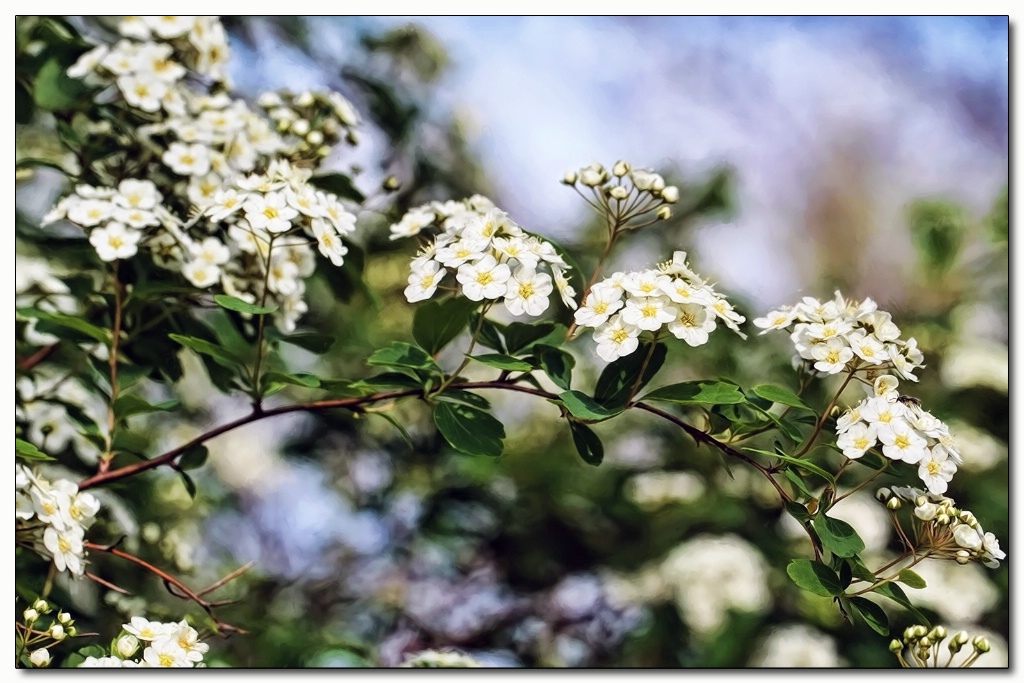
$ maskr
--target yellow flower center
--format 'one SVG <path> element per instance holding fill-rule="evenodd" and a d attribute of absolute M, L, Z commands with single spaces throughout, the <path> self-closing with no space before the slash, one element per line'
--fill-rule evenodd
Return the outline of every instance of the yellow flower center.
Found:
<path fill-rule="evenodd" d="M 121 237 L 114 236 L 109 238 L 109 245 L 116 249 L 122 247 L 124 243 Z"/>
<path fill-rule="evenodd" d="M 174 659 L 172 655 L 166 654 L 159 654 L 159 660 L 160 666 L 168 668 L 173 667 L 174 663 Z"/>
<path fill-rule="evenodd" d="M 599 302 L 593 306 L 593 310 L 596 314 L 601 315 L 605 313 L 608 307 L 608 304 L 604 302 Z"/>
<path fill-rule="evenodd" d="M 424 289 L 431 287 L 434 281 L 434 275 L 430 274 L 431 275 L 426 275 L 422 278 L 421 283 L 421 287 Z"/>
<path fill-rule="evenodd" d="M 67 553 L 71 551 L 71 546 L 69 542 L 63 538 L 58 539 L 58 547 L 61 553 Z"/>
<path fill-rule="evenodd" d="M 641 308 L 641 312 L 645 318 L 655 317 L 659 309 L 653 305 L 649 304 Z"/>
<path fill-rule="evenodd" d="M 696 327 L 696 318 L 694 314 L 683 312 L 679 318 L 679 322 L 683 325 L 687 327 Z"/>
<path fill-rule="evenodd" d="M 493 280 L 493 275 L 489 272 L 483 272 L 477 275 L 477 282 L 482 285 L 486 285 L 490 284 Z"/>
<path fill-rule="evenodd" d="M 773 322 L 773 326 L 781 326 L 785 324 L 786 322 L 786 317 L 782 316 L 778 316 L 780 317 L 775 318 Z"/>
<path fill-rule="evenodd" d="M 865 450 L 868 446 L 868 439 L 862 437 L 854 440 L 854 444 L 855 448 L 859 450 Z"/>
<path fill-rule="evenodd" d="M 900 449 L 905 449 L 909 447 L 910 443 L 909 438 L 905 435 L 900 435 L 895 438 L 894 443 L 895 446 Z"/>
<path fill-rule="evenodd" d="M 272 220 L 278 217 L 279 213 L 276 208 L 267 206 L 262 213 L 268 219 Z"/>
<path fill-rule="evenodd" d="M 526 283 L 521 283 L 518 290 L 520 298 L 527 299 L 534 295 L 534 289 L 532 284 Z"/>
<path fill-rule="evenodd" d="M 181 162 L 187 165 L 191 165 L 195 164 L 195 158 L 192 156 L 187 154 L 181 157 Z"/>
<path fill-rule="evenodd" d="M 940 471 L 940 465 L 933 461 L 928 463 L 927 468 L 929 475 L 938 475 Z"/>
<path fill-rule="evenodd" d="M 880 413 L 878 417 L 878 421 L 884 423 L 888 423 L 892 421 L 893 417 L 892 413 L 887 410 L 884 412 Z"/>
<path fill-rule="evenodd" d="M 656 286 L 651 283 L 642 283 L 639 287 L 640 290 L 645 293 L 649 293 L 655 290 Z"/>
<path fill-rule="evenodd" d="M 826 357 L 826 361 L 831 364 L 839 363 L 839 358 L 840 356 L 838 350 L 831 350 Z"/>
<path fill-rule="evenodd" d="M 613 331 L 611 337 L 613 342 L 617 344 L 621 344 L 630 337 L 627 331 L 623 329 L 618 329 Z"/>

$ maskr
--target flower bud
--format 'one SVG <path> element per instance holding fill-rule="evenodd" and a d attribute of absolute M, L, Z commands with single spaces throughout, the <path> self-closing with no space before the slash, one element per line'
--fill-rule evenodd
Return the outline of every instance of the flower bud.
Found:
<path fill-rule="evenodd" d="M 399 180 L 394 175 L 390 175 L 382 182 L 382 187 L 385 191 L 389 192 L 393 192 L 398 190 L 401 186 Z"/>
<path fill-rule="evenodd" d="M 314 95 L 310 92 L 306 91 L 301 94 L 294 99 L 294 104 L 301 107 L 307 107 L 313 104 L 314 100 Z"/>
<path fill-rule="evenodd" d="M 74 637 L 78 635 L 76 626 L 69 626 L 67 629 L 67 635 L 70 637 Z"/>
<path fill-rule="evenodd" d="M 897 639 L 895 639 L 890 642 L 889 649 L 892 653 L 900 653 L 904 647 L 903 642 Z"/>
<path fill-rule="evenodd" d="M 572 171 L 567 171 L 564 175 L 561 183 L 572 186 L 576 183 L 578 178 L 576 173 Z"/>
<path fill-rule="evenodd" d="M 619 200 L 623 200 L 627 198 L 629 194 L 628 189 L 622 186 L 617 186 L 610 189 L 607 193 L 613 198 Z"/>
<path fill-rule="evenodd" d="M 311 130 L 306 137 L 307 142 L 311 145 L 319 145 L 324 141 L 323 133 L 317 130 Z"/>
<path fill-rule="evenodd" d="M 917 638 L 916 633 L 916 627 L 910 626 L 905 629 L 904 634 L 904 639 L 909 643 L 913 642 Z"/>
<path fill-rule="evenodd" d="M 961 550 L 956 552 L 956 562 L 962 565 L 967 565 L 970 561 L 970 553 L 965 550 Z"/>
<path fill-rule="evenodd" d="M 951 654 L 955 654 L 954 655 L 960 651 L 965 643 L 961 641 L 954 636 L 948 643 L 947 647 Z"/>
<path fill-rule="evenodd" d="M 675 186 L 666 186 L 661 192 L 661 198 L 666 202 L 672 204 L 677 202 L 679 198 L 679 189 Z"/>
<path fill-rule="evenodd" d="M 612 170 L 613 174 L 617 177 L 623 177 L 629 172 L 630 168 L 629 164 L 625 162 L 620 160 L 614 165 Z"/>
<path fill-rule="evenodd" d="M 920 638 L 919 647 L 923 649 L 931 647 L 933 640 L 927 636 Z"/>
<path fill-rule="evenodd" d="M 947 635 L 947 629 L 940 625 L 936 626 L 929 632 L 928 637 L 937 642 L 943 640 Z"/>
<path fill-rule="evenodd" d="M 902 506 L 902 502 L 897 498 L 892 498 L 886 503 L 886 507 L 890 510 L 894 511 L 899 510 Z"/>
<path fill-rule="evenodd" d="M 60 623 L 66 625 L 70 624 L 72 622 L 72 618 L 70 614 L 62 611 L 58 613 L 57 618 Z"/>
<path fill-rule="evenodd" d="M 976 652 L 981 653 L 986 653 L 990 651 L 990 646 L 989 642 L 984 636 L 979 636 L 974 638 L 972 642 L 974 648 Z"/>
<path fill-rule="evenodd" d="M 886 487 L 884 487 L 877 490 L 875 496 L 878 501 L 882 502 L 886 502 L 890 499 L 892 495 L 892 490 Z"/>
<path fill-rule="evenodd" d="M 134 636 L 126 633 L 115 641 L 114 649 L 118 656 L 124 659 L 130 658 L 139 649 L 139 640 Z"/>
<path fill-rule="evenodd" d="M 357 145 L 359 141 L 359 138 L 355 131 L 347 130 L 345 139 L 347 143 L 353 146 Z"/>
<path fill-rule="evenodd" d="M 310 128 L 309 122 L 304 119 L 299 119 L 293 123 L 292 130 L 296 135 L 301 136 L 305 136 L 309 132 Z"/>
<path fill-rule="evenodd" d="M 660 220 L 668 220 L 672 214 L 670 206 L 661 206 L 656 213 L 657 218 Z"/>
<path fill-rule="evenodd" d="M 46 648 L 42 648 L 32 651 L 29 657 L 32 664 L 37 667 L 46 667 L 50 662 L 50 654 Z"/>
<path fill-rule="evenodd" d="M 914 515 L 923 521 L 930 521 L 936 518 L 938 509 L 935 504 L 926 502 L 927 503 L 921 504 L 914 508 Z"/>
<path fill-rule="evenodd" d="M 958 524 L 953 529 L 953 537 L 955 541 L 961 548 L 965 548 L 971 550 L 980 550 L 983 543 L 983 539 L 974 528 L 966 524 Z"/>
<path fill-rule="evenodd" d="M 595 187 L 604 184 L 608 178 L 607 173 L 602 165 L 595 163 L 585 168 L 580 171 L 580 182 L 586 186 Z"/>
<path fill-rule="evenodd" d="M 50 612 L 50 607 L 47 601 L 39 598 L 34 601 L 33 606 L 34 609 L 43 614 Z"/>
<path fill-rule="evenodd" d="M 926 636 L 927 632 L 927 628 L 922 625 L 916 625 L 913 627 L 914 631 L 914 635 L 916 639 L 920 639 Z"/>
<path fill-rule="evenodd" d="M 53 624 L 50 629 L 49 632 L 50 635 L 54 640 L 61 641 L 66 637 L 65 631 L 63 626 L 59 624 Z"/>
<path fill-rule="evenodd" d="M 934 519 L 938 524 L 942 526 L 948 526 L 951 521 L 950 517 L 946 514 L 940 514 Z"/>
<path fill-rule="evenodd" d="M 27 608 L 23 613 L 23 618 L 26 623 L 31 623 L 38 619 L 39 615 L 38 611 L 33 608 Z"/>
<path fill-rule="evenodd" d="M 318 148 L 316 152 L 317 156 L 324 158 L 329 155 L 331 150 L 330 147 L 325 145 Z M 356 144 L 354 141 L 352 144 Z"/>
<path fill-rule="evenodd" d="M 269 91 L 260 94 L 257 101 L 258 105 L 268 109 L 279 106 L 283 103 L 280 97 L 276 92 Z"/>

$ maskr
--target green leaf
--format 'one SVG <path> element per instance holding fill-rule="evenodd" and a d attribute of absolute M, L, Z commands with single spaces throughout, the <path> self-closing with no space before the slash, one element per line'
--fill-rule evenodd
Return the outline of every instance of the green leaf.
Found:
<path fill-rule="evenodd" d="M 180 407 L 180 402 L 176 399 L 167 400 L 157 404 L 151 404 L 139 396 L 132 394 L 121 394 L 114 403 L 113 408 L 115 416 L 119 419 L 125 419 L 131 416 L 141 414 L 162 411 L 173 411 Z"/>
<path fill-rule="evenodd" d="M 465 405 L 446 402 L 437 402 L 434 413 L 434 419 L 438 429 L 452 447 L 466 454 L 496 457 L 501 455 L 505 435 L 503 425 L 487 412 Z"/>
<path fill-rule="evenodd" d="M 888 598 L 907 609 L 918 623 L 928 626 L 930 626 L 930 621 L 916 609 L 905 593 L 899 585 L 891 582 L 887 582 L 880 585 L 873 589 L 873 592 Z"/>
<path fill-rule="evenodd" d="M 68 77 L 65 72 L 65 66 L 54 58 L 49 60 L 40 68 L 35 80 L 33 90 L 33 101 L 39 108 L 51 111 L 63 111 L 74 107 L 85 90 L 82 82 Z"/>
<path fill-rule="evenodd" d="M 190 498 L 194 500 L 197 494 L 197 488 L 191 477 L 184 471 L 179 472 L 183 483 Z"/>
<path fill-rule="evenodd" d="M 913 589 L 922 589 L 927 587 L 926 581 L 917 573 L 910 569 L 904 569 L 899 572 L 898 580 Z"/>
<path fill-rule="evenodd" d="M 321 385 L 319 378 L 315 375 L 307 373 L 300 373 L 292 374 L 277 372 L 269 372 L 264 378 L 264 382 L 277 382 L 310 388 L 319 388 Z"/>
<path fill-rule="evenodd" d="M 657 343 L 638 385 L 637 381 L 650 349 L 650 344 L 642 344 L 634 353 L 618 359 L 606 366 L 599 377 L 594 394 L 597 401 L 607 406 L 624 406 L 629 399 L 635 384 L 637 392 L 649 382 L 662 366 L 666 357 L 667 349 L 663 343 Z"/>
<path fill-rule="evenodd" d="M 364 202 L 366 198 L 364 194 L 359 190 L 355 186 L 352 179 L 347 175 L 339 173 L 328 174 L 311 177 L 308 182 L 319 188 L 336 195 L 339 197 L 353 201 L 360 204 Z"/>
<path fill-rule="evenodd" d="M 572 371 L 575 365 L 575 358 L 567 352 L 556 347 L 538 343 L 533 348 L 533 356 L 550 379 L 560 388 L 564 390 L 570 389 L 572 377 Z"/>
<path fill-rule="evenodd" d="M 466 404 L 484 410 L 490 409 L 490 402 L 482 396 L 460 389 L 455 389 L 449 388 L 435 398 L 439 400 L 446 400 L 452 402 Z"/>
<path fill-rule="evenodd" d="M 128 452 L 136 454 L 146 459 L 144 455 L 149 445 L 147 437 L 137 432 L 126 429 L 120 429 L 115 432 L 111 445 L 111 450 L 117 452 Z"/>
<path fill-rule="evenodd" d="M 24 459 L 40 461 L 53 460 L 55 459 L 44 453 L 32 444 L 19 438 L 16 438 L 16 455 Z"/>
<path fill-rule="evenodd" d="M 503 332 L 508 353 L 513 355 L 528 352 L 535 344 L 546 343 L 562 343 L 568 330 L 562 325 L 548 321 L 537 323 L 529 323 L 515 322 L 508 325 Z"/>
<path fill-rule="evenodd" d="M 417 343 L 431 355 L 436 354 L 464 330 L 469 323 L 478 304 L 462 297 L 451 297 L 444 299 L 427 301 L 416 308 L 413 320 L 413 336 Z"/>
<path fill-rule="evenodd" d="M 814 497 L 814 494 L 804 481 L 795 468 L 786 468 L 783 472 L 784 476 L 793 484 L 795 488 L 806 496 L 810 497 Z"/>
<path fill-rule="evenodd" d="M 821 513 L 814 518 L 813 525 L 821 540 L 824 547 L 834 554 L 840 557 L 852 557 L 865 550 L 865 544 L 852 526 L 845 521 L 833 518 Z"/>
<path fill-rule="evenodd" d="M 173 340 L 195 352 L 209 357 L 218 364 L 229 369 L 234 369 L 238 366 L 243 364 L 241 360 L 235 354 L 223 347 L 203 339 L 172 333 L 167 336 Z"/>
<path fill-rule="evenodd" d="M 259 306 L 245 301 L 236 297 L 223 294 L 214 295 L 214 299 L 217 304 L 226 309 L 248 314 L 261 315 L 272 313 L 278 309 L 277 305 L 267 306 Z"/>
<path fill-rule="evenodd" d="M 831 484 L 835 485 L 835 480 L 833 475 L 814 463 L 804 458 L 797 458 L 781 453 L 746 447 L 742 450 L 774 457 L 813 473 L 821 477 Z"/>
<path fill-rule="evenodd" d="M 383 418 L 393 425 L 398 431 L 407 445 L 412 450 L 416 450 L 412 439 L 405 427 L 391 414 L 384 412 L 371 411 L 367 414 L 378 416 Z"/>
<path fill-rule="evenodd" d="M 565 406 L 574 417 L 584 420 L 597 421 L 605 420 L 622 412 L 622 408 L 616 409 L 607 408 L 582 392 L 575 390 L 571 390 L 560 393 L 560 398 Z"/>
<path fill-rule="evenodd" d="M 280 340 L 286 343 L 294 345 L 316 354 L 321 355 L 328 351 L 335 341 L 335 336 L 310 333 L 299 333 L 280 337 Z"/>
<path fill-rule="evenodd" d="M 753 402 L 748 400 L 747 405 L 768 420 L 776 425 L 780 431 L 795 443 L 799 442 L 801 437 L 800 432 L 796 425 L 787 420 L 782 420 L 777 416 Z"/>
<path fill-rule="evenodd" d="M 203 466 L 206 462 L 209 454 L 208 448 L 204 445 L 199 445 L 186 451 L 180 458 L 178 462 L 179 467 L 186 470 L 196 469 Z"/>
<path fill-rule="evenodd" d="M 522 360 L 502 354 L 485 354 L 478 356 L 468 356 L 471 358 L 488 366 L 503 370 L 523 372 L 528 372 L 534 369 L 532 365 Z"/>
<path fill-rule="evenodd" d="M 857 578 L 870 583 L 874 583 L 877 579 L 874 573 L 864 565 L 859 556 L 853 556 L 844 560 L 851 569 L 853 576 Z"/>
<path fill-rule="evenodd" d="M 752 390 L 757 396 L 779 404 L 811 411 L 814 410 L 801 400 L 799 396 L 787 389 L 776 385 L 766 384 L 754 386 Z"/>
<path fill-rule="evenodd" d="M 405 374 L 392 372 L 386 372 L 361 380 L 352 383 L 348 385 L 348 389 L 368 393 L 374 393 L 381 390 L 393 389 L 397 388 L 422 389 L 422 382 L 418 379 Z"/>
<path fill-rule="evenodd" d="M 507 351 L 501 333 L 505 326 L 485 318 L 481 323 L 479 314 L 472 316 L 474 328 L 476 330 L 478 323 L 480 332 L 477 336 L 478 342 L 491 349 L 501 352 Z"/>
<path fill-rule="evenodd" d="M 810 520 L 810 515 L 804 505 L 795 501 L 791 501 L 786 503 L 785 504 L 785 508 L 789 514 L 802 523 Z"/>
<path fill-rule="evenodd" d="M 849 598 L 850 605 L 867 624 L 873 630 L 884 637 L 889 634 L 889 627 L 888 618 L 883 610 L 876 604 L 865 598 L 853 596 Z"/>
<path fill-rule="evenodd" d="M 57 313 L 44 311 L 34 308 L 17 308 L 17 314 L 25 319 L 34 319 L 78 332 L 88 337 L 107 345 L 111 343 L 111 334 L 109 330 L 92 324 L 78 317 Z M 40 326 L 40 331 L 50 331 Z"/>
<path fill-rule="evenodd" d="M 585 425 L 571 420 L 569 423 L 574 444 L 578 453 L 585 463 L 595 466 L 599 465 L 603 462 L 604 450 L 601 440 L 595 432 Z"/>
<path fill-rule="evenodd" d="M 669 402 L 686 405 L 724 405 L 744 403 L 746 399 L 736 385 L 724 382 L 696 381 L 675 384 L 659 388 L 644 396 L 643 401 L 653 400 Z"/>
<path fill-rule="evenodd" d="M 422 349 L 404 342 L 392 342 L 389 346 L 378 349 L 366 360 L 367 364 L 396 368 L 409 368 L 419 370 L 425 370 L 433 372 L 440 372 L 440 369 L 432 358 Z"/>
<path fill-rule="evenodd" d="M 793 581 L 800 587 L 815 594 L 826 597 L 839 596 L 843 590 L 839 578 L 832 569 L 821 563 L 803 559 L 797 559 L 791 561 L 787 567 L 787 573 Z"/>

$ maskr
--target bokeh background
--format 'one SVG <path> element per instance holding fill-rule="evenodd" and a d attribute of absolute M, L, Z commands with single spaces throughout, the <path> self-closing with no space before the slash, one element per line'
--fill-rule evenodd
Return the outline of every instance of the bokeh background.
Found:
<path fill-rule="evenodd" d="M 574 193 L 558 182 L 564 171 L 597 161 L 655 168 L 684 191 L 675 219 L 639 234 L 613 257 L 616 269 L 648 266 L 681 249 L 749 319 L 803 296 L 872 296 L 921 347 L 928 363 L 918 386 L 902 388 L 951 425 L 966 459 L 948 492 L 1008 545 L 1008 27 L 1006 18 L 595 18 L 228 18 L 235 84 L 244 96 L 279 87 L 337 89 L 353 100 L 367 120 L 360 144 L 330 160 L 370 192 L 392 173 L 403 188 L 359 217 L 365 287 L 318 274 L 305 325 L 338 336 L 330 354 L 320 358 L 295 350 L 294 365 L 332 377 L 366 377 L 365 356 L 382 342 L 409 338 L 413 307 L 402 298 L 411 246 L 387 240 L 387 225 L 422 201 L 486 194 L 526 228 L 556 238 L 591 265 L 604 229 Z M 887 639 L 845 622 L 829 600 L 801 592 L 784 575 L 786 561 L 809 551 L 766 484 L 640 415 L 597 426 L 608 452 L 598 469 L 581 463 L 554 408 L 515 397 L 492 396 L 509 437 L 500 460 L 465 457 L 447 450 L 423 405 L 401 403 L 392 411 L 412 436 L 410 446 L 386 420 L 342 414 L 279 417 L 210 441 L 210 465 L 196 473 L 201 494 L 193 501 L 173 473 L 155 472 L 109 490 L 105 499 L 130 548 L 177 569 L 198 587 L 249 561 L 254 569 L 221 592 L 240 601 L 222 614 L 251 633 L 211 643 L 210 665 L 275 667 L 394 666 L 420 648 L 458 647 L 488 665 L 593 667 L 894 666 Z M 991 635 L 993 650 L 981 664 L 1007 664 L 1009 571 L 926 561 L 919 568 L 929 587 L 906 592 L 936 622 Z M 671 353 L 661 381 L 723 376 L 747 385 L 771 380 L 795 387 L 786 335 L 737 340 L 720 335 L 704 348 Z M 186 604 L 167 595 L 157 581 L 97 557 L 98 573 L 143 590 L 129 599 L 86 582 L 59 586 L 101 634 L 115 633 L 122 613 L 177 617 Z M 153 453 L 248 411 L 246 401 L 219 396 L 197 359 L 183 354 L 187 375 L 177 387 L 190 414 L 186 421 L 152 420 Z M 835 510 L 859 529 L 878 565 L 899 550 L 882 508 L 866 491 Z M 61 189 L 58 177 L 44 172 L 18 186 L 20 220 L 35 222 Z M 585 340 L 575 345 L 577 383 L 589 388 L 601 367 Z M 912 623 L 894 604 L 881 603 L 897 629 Z M 19 241 L 19 270 L 43 257 Z"/>

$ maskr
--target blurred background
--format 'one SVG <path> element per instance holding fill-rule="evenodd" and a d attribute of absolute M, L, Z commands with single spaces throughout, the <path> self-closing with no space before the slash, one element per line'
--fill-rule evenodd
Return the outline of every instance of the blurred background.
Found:
<path fill-rule="evenodd" d="M 804 296 L 872 296 L 919 345 L 927 358 L 919 386 L 900 387 L 952 426 L 966 460 L 948 493 L 1008 545 L 1008 28 L 1006 18 L 567 18 L 358 18 L 228 18 L 235 86 L 247 98 L 267 89 L 333 88 L 352 99 L 366 120 L 360 144 L 330 160 L 370 193 L 391 173 L 403 182 L 393 205 L 378 202 L 361 216 L 358 243 L 365 288 L 325 272 L 312 282 L 306 327 L 338 336 L 330 354 L 320 359 L 295 348 L 294 366 L 342 379 L 367 376 L 362 359 L 384 342 L 409 338 L 413 308 L 402 297 L 412 245 L 387 240 L 388 228 L 409 206 L 484 193 L 527 229 L 556 238 L 591 267 L 605 229 L 561 179 L 564 172 L 596 161 L 654 168 L 683 191 L 676 216 L 623 245 L 613 258 L 614 270 L 650 266 L 679 249 L 750 319 Z M 398 404 L 392 413 L 409 430 L 411 445 L 385 420 L 341 414 L 279 417 L 210 441 L 210 465 L 196 473 L 201 494 L 193 501 L 173 473 L 156 472 L 111 488 L 104 503 L 130 502 L 113 523 L 140 553 L 175 567 L 198 587 L 249 561 L 255 568 L 221 592 L 241 601 L 222 615 L 251 633 L 211 643 L 210 665 L 276 667 L 394 666 L 416 649 L 454 647 L 489 665 L 594 667 L 895 666 L 886 638 L 845 622 L 830 600 L 799 591 L 783 572 L 788 559 L 810 553 L 768 485 L 641 415 L 598 426 L 608 453 L 597 469 L 581 462 L 554 408 L 515 397 L 489 396 L 509 435 L 500 460 L 458 456 L 435 434 L 429 410 L 418 403 Z M 979 663 L 1005 666 L 1009 625 L 1008 570 L 925 562 L 919 568 L 929 587 L 906 592 L 937 623 L 990 635 L 994 650 Z M 755 337 L 743 343 L 722 334 L 700 349 L 673 349 L 659 382 L 725 376 L 745 385 L 768 381 L 795 387 L 787 335 Z M 184 608 L 151 579 L 99 556 L 97 573 L 149 591 L 127 599 L 85 582 L 61 587 L 102 634 L 117 632 L 117 611 L 174 617 Z M 198 360 L 183 353 L 186 375 L 176 388 L 190 412 L 187 421 L 152 418 L 153 453 L 248 411 L 246 400 L 219 397 Z M 871 488 L 835 509 L 860 531 L 877 566 L 900 550 Z M 62 187 L 44 172 L 18 186 L 20 222 L 35 222 Z M 587 339 L 574 344 L 577 385 L 590 388 L 601 369 Z M 911 624 L 909 615 L 882 601 L 896 630 Z M 42 257 L 19 244 L 19 271 Z M 822 406 L 833 388 L 817 382 L 810 398 Z"/>

